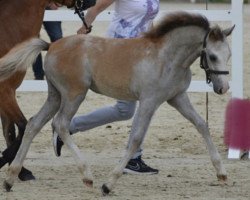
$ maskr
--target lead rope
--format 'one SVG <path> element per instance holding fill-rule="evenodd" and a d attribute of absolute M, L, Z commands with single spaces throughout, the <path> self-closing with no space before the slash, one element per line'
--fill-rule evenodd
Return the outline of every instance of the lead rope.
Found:
<path fill-rule="evenodd" d="M 209 116 L 208 113 L 208 107 L 209 99 L 208 92 L 206 92 L 206 122 L 208 127 Z M 206 10 L 208 10 L 208 0 L 206 0 Z"/>

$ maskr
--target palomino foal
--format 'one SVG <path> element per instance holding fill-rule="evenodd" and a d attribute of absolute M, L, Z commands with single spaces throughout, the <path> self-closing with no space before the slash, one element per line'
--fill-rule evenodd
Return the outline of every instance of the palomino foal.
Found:
<path fill-rule="evenodd" d="M 159 24 L 140 38 L 132 39 L 108 39 L 83 35 L 71 36 L 60 40 L 50 45 L 39 39 L 33 39 L 24 43 L 11 51 L 8 55 L 0 60 L 0 79 L 5 78 L 17 70 L 24 71 L 42 50 L 50 47 L 45 60 L 45 70 L 48 86 L 48 96 L 47 100 L 39 112 L 29 120 L 22 143 L 16 157 L 9 168 L 9 173 L 4 185 L 8 192 L 14 183 L 14 179 L 20 170 L 30 145 L 34 137 L 49 120 L 54 117 L 52 124 L 53 131 L 57 132 L 64 142 L 72 152 L 82 176 L 83 181 L 87 186 L 92 186 L 93 177 L 86 160 L 82 157 L 78 148 L 74 143 L 68 131 L 70 122 L 86 95 L 88 89 L 117 99 L 138 100 L 139 106 L 133 121 L 131 137 L 129 139 L 128 148 L 123 158 L 111 175 L 109 181 L 102 186 L 102 194 L 108 194 L 114 187 L 128 161 L 141 143 L 145 135 L 153 115 L 156 110 L 163 102 L 167 102 L 174 107 L 197 128 L 198 132 L 203 136 L 219 180 L 226 180 L 226 173 L 219 154 L 212 140 L 206 123 L 196 112 L 190 102 L 186 92 L 189 86 L 191 79 L 190 65 L 202 54 L 201 67 L 205 69 L 207 76 L 207 82 L 212 81 L 215 93 L 224 94 L 230 88 L 225 74 L 228 74 L 226 65 L 231 53 L 226 37 L 232 33 L 233 27 L 223 31 L 218 26 L 210 28 L 208 20 L 201 15 L 178 12 L 166 16 Z"/>

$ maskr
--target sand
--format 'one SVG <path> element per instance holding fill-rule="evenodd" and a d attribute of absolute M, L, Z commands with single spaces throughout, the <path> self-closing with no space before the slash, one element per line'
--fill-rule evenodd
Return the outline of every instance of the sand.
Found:
<path fill-rule="evenodd" d="M 46 125 L 33 141 L 24 164 L 29 169 L 36 175 L 36 181 L 21 182 L 17 179 L 12 192 L 6 193 L 2 187 L 0 191 L 0 200 L 32 200 L 36 199 L 45 200 L 89 200 L 100 199 L 123 200 L 181 200 L 185 199 L 198 200 L 250 200 L 250 185 L 249 160 L 227 160 L 227 148 L 223 142 L 223 136 L 225 108 L 231 96 L 227 94 L 220 96 L 209 92 L 209 124 L 212 137 L 221 155 L 228 174 L 228 180 L 226 185 L 222 185 L 218 182 L 206 148 L 203 140 L 194 127 L 175 110 L 165 103 L 158 110 L 153 119 L 144 142 L 144 149 L 143 158 L 147 164 L 160 170 L 159 175 L 125 175 L 120 178 L 114 191 L 107 197 L 103 197 L 100 191 L 100 186 L 106 181 L 109 174 L 119 161 L 124 151 L 131 126 L 131 120 L 109 124 L 95 129 L 74 135 L 74 140 L 90 163 L 94 176 L 94 185 L 92 189 L 83 185 L 73 157 L 66 147 L 62 149 L 62 156 L 58 158 L 54 154 L 51 139 L 52 133 L 50 123 Z M 246 5 L 244 13 L 244 98 L 250 98 L 250 59 L 249 55 L 250 37 L 250 5 Z M 29 118 L 37 112 L 45 100 L 47 94 L 38 92 L 29 93 L 25 92 L 17 92 L 18 102 L 25 116 Z M 77 114 L 83 114 L 104 105 L 114 104 L 115 100 L 89 92 L 85 101 L 81 106 Z M 205 93 L 189 93 L 191 101 L 200 114 L 205 118 Z M 204 4 L 180 4 L 164 3 L 161 8 L 174 9 L 204 9 Z M 80 25 L 79 23 L 63 22 L 63 30 L 65 35 L 74 34 Z M 95 22 L 92 35 L 101 35 L 105 33 L 107 23 Z M 204 73 L 196 63 L 193 67 L 194 79 L 204 80 Z M 0 170 L 0 183 L 6 178 L 7 165 Z M 229 8 L 226 4 L 210 5 L 210 9 L 220 9 Z M 30 68 L 25 79 L 34 79 Z M 0 137 L 1 151 L 5 146 L 4 138 Z M 42 38 L 47 39 L 47 37 L 42 29 Z"/>

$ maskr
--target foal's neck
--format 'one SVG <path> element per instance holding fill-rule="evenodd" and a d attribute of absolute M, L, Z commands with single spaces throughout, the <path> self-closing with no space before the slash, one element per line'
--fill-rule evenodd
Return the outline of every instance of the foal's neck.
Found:
<path fill-rule="evenodd" d="M 188 27 L 184 27 L 178 28 L 172 31 L 166 38 L 168 44 L 167 47 L 169 53 L 173 55 L 173 63 L 174 61 L 177 66 L 184 68 L 188 68 L 200 55 L 202 48 L 203 41 L 206 33 L 206 30 L 202 29 L 201 27 L 191 26 L 186 26 Z"/>

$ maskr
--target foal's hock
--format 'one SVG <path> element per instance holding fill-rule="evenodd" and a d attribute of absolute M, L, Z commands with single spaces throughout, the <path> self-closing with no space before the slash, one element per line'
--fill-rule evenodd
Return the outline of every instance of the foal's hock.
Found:
<path fill-rule="evenodd" d="M 160 23 L 140 38 L 130 39 L 111 39 L 82 35 L 71 36 L 60 40 L 50 45 L 45 61 L 45 70 L 48 86 L 48 96 L 47 100 L 39 112 L 29 121 L 19 150 L 9 169 L 9 173 L 4 184 L 7 191 L 13 186 L 15 177 L 20 170 L 32 140 L 46 123 L 53 118 L 52 127 L 72 152 L 82 176 L 83 181 L 88 187 L 93 185 L 93 177 L 87 161 L 83 158 L 78 148 L 74 143 L 68 131 L 70 122 L 84 98 L 89 89 L 101 94 L 118 99 L 127 100 L 139 100 L 139 106 L 135 115 L 133 122 L 127 150 L 124 156 L 112 173 L 109 180 L 102 187 L 103 194 L 107 194 L 113 189 L 125 166 L 141 143 L 146 133 L 152 117 L 157 108 L 165 101 L 175 108 L 196 127 L 198 131 L 203 137 L 207 147 L 218 178 L 225 181 L 227 177 L 219 154 L 212 140 L 206 123 L 196 112 L 190 102 L 186 92 L 191 81 L 191 65 L 202 53 L 201 66 L 205 71 L 207 76 L 207 82 L 212 82 L 214 91 L 219 94 L 224 94 L 229 88 L 227 77 L 228 72 L 227 63 L 231 53 L 226 37 L 233 31 L 234 27 L 222 31 L 218 26 L 211 28 L 208 21 L 203 15 L 175 12 L 162 19 Z M 24 43 L 20 47 L 15 49 L 8 55 L 0 60 L 0 79 L 16 70 L 22 70 L 20 63 L 24 66 L 29 66 L 41 50 L 48 48 L 48 44 L 39 39 L 33 39 Z"/>

